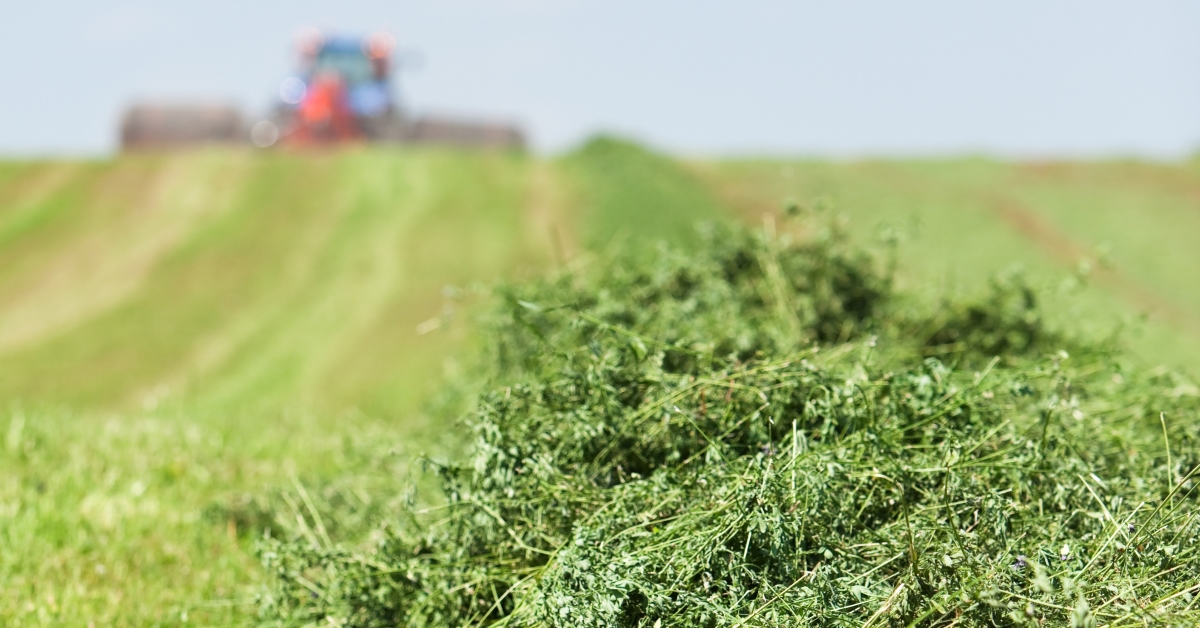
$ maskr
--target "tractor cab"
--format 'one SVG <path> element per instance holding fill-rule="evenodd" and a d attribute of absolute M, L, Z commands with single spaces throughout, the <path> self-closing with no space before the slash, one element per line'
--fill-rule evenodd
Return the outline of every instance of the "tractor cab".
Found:
<path fill-rule="evenodd" d="M 398 124 L 398 113 L 392 90 L 390 54 L 395 46 L 391 36 L 383 33 L 364 38 L 336 37 L 325 38 L 314 32 L 302 37 L 299 44 L 299 74 L 285 80 L 280 87 L 280 103 L 278 111 L 283 139 L 291 143 L 314 143 L 337 142 L 358 139 L 374 139 L 381 129 Z"/>
<path fill-rule="evenodd" d="M 307 66 L 306 78 L 310 83 L 316 76 L 329 75 L 338 77 L 345 89 L 348 108 L 357 116 L 376 116 L 385 114 L 394 108 L 392 93 L 390 56 L 393 46 L 391 38 L 385 34 L 378 34 L 365 39 L 351 38 L 331 38 L 317 44 L 315 54 L 310 53 L 305 61 Z"/>

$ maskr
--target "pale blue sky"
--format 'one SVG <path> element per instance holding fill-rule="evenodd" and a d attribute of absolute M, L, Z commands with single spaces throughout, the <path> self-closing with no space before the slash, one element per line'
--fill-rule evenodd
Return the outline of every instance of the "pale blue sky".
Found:
<path fill-rule="evenodd" d="M 310 24 L 352 33 L 383 29 L 395 34 L 401 47 L 420 51 L 424 67 L 403 76 L 404 98 L 417 110 L 459 111 L 520 119 L 542 150 L 560 150 L 598 130 L 620 131 L 674 151 L 711 154 L 752 153 L 843 156 L 981 152 L 1012 156 L 1183 155 L 1200 147 L 1200 1 L 1170 0 L 905 0 L 724 0 L 367 0 L 262 2 L 253 0 L 3 1 L 0 8 L 0 154 L 104 153 L 114 147 L 116 118 L 123 104 L 138 97 L 218 98 L 236 101 L 252 112 L 265 110 L 291 63 L 290 46 L 296 28 Z"/>

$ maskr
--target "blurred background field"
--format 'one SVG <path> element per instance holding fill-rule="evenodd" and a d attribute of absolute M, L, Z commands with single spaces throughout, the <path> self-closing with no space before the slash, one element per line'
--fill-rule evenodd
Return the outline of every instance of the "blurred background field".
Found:
<path fill-rule="evenodd" d="M 954 160 L 875 160 L 842 163 L 818 162 L 737 161 L 695 165 L 701 177 L 716 194 L 745 217 L 774 212 L 783 199 L 811 208 L 825 207 L 863 242 L 897 242 L 899 253 L 898 277 L 902 287 L 926 298 L 937 299 L 976 290 L 997 273 L 1022 273 L 1040 288 L 1047 314 L 1059 324 L 1092 335 L 1121 330 L 1129 350 L 1151 363 L 1195 365 L 1200 339 L 1200 287 L 1194 269 L 1200 268 L 1200 248 L 1195 246 L 1195 234 L 1200 226 L 1200 164 L 1110 160 L 1087 162 L 1018 162 L 975 158 Z"/>
<path fill-rule="evenodd" d="M 926 304 L 982 292 L 992 277 L 1023 274 L 1051 324 L 1072 334 L 1116 339 L 1144 367 L 1200 372 L 1200 87 L 1200 5 L 1181 0 L 966 3 L 871 0 L 861 3 L 580 1 L 320 2 L 88 2 L 0 3 L 0 336 L 0 625 L 252 625 L 265 574 L 254 551 L 261 534 L 286 534 L 317 520 L 317 541 L 361 544 L 402 498 L 396 487 L 420 454 L 453 455 L 463 432 L 448 417 L 467 397 L 460 385 L 480 341 L 470 321 L 488 287 L 664 243 L 695 247 L 698 222 L 732 220 L 805 238 L 832 227 L 894 266 L 901 291 Z"/>
<path fill-rule="evenodd" d="M 900 284 L 921 298 L 934 300 L 978 289 L 996 273 L 1024 272 L 1056 324 L 1096 336 L 1118 333 L 1145 366 L 1168 365 L 1198 372 L 1200 343 L 1200 247 L 1191 246 L 1200 225 L 1200 166 L 1191 162 L 1102 161 L 1016 162 L 983 159 L 818 161 L 814 160 L 679 160 L 618 139 L 596 139 L 558 158 L 432 149 L 357 147 L 314 153 L 259 153 L 221 149 L 96 160 L 12 161 L 0 165 L 0 392 L 5 439 L 0 460 L 1 624 L 235 623 L 249 619 L 261 574 L 253 554 L 254 534 L 272 526 L 267 502 L 285 494 L 302 510 L 311 499 L 342 504 L 344 512 L 368 519 L 387 509 L 387 485 L 421 451 L 444 451 L 454 441 L 452 425 L 430 423 L 426 410 L 440 381 L 456 372 L 473 336 L 462 315 L 477 285 L 579 262 L 593 252 L 692 238 L 695 221 L 734 217 L 755 224 L 780 224 L 787 207 L 809 215 L 804 224 L 841 223 L 857 242 L 895 244 Z"/>

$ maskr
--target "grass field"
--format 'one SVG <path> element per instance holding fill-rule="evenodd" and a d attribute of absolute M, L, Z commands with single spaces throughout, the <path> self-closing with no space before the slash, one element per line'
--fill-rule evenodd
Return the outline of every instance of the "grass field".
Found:
<path fill-rule="evenodd" d="M 1122 323 L 1143 361 L 1196 367 L 1200 339 L 1200 167 L 1195 164 L 1098 163 L 1014 164 L 983 160 L 826 162 L 733 160 L 680 163 L 619 142 L 599 140 L 563 158 L 366 149 L 302 155 L 218 151 L 85 162 L 0 162 L 0 446 L 0 623 L 54 625 L 231 624 L 247 620 L 261 575 L 253 554 L 253 533 L 263 526 L 261 502 L 285 491 L 296 499 L 342 500 L 366 518 L 386 507 L 383 487 L 420 450 L 442 447 L 454 430 L 427 422 L 423 409 L 443 373 L 454 371 L 471 332 L 453 314 L 475 282 L 543 271 L 587 250 L 665 238 L 686 242 L 693 221 L 733 213 L 757 222 L 792 198 L 805 207 L 829 206 L 863 242 L 885 232 L 899 241 L 901 281 L 936 299 L 1019 263 L 1041 287 L 1057 321 L 1104 334 Z"/>
<path fill-rule="evenodd" d="M 1078 163 L 1010 163 L 982 159 L 842 162 L 744 160 L 694 164 L 695 172 L 724 202 L 752 220 L 777 212 L 788 198 L 810 208 L 825 207 L 862 242 L 890 239 L 898 243 L 900 284 L 932 299 L 967 292 L 998 272 L 1021 272 L 1041 288 L 1047 311 L 1059 323 L 1097 335 L 1121 328 L 1129 348 L 1150 365 L 1164 364 L 1195 369 L 1200 363 L 1200 281 L 1196 272 L 1200 261 L 1200 163 L 1159 164 L 1125 161 Z"/>
<path fill-rule="evenodd" d="M 351 468 L 367 472 L 393 449 L 405 452 L 419 424 L 420 405 L 444 368 L 451 368 L 462 333 L 433 329 L 451 305 L 446 288 L 549 265 L 557 207 L 546 166 L 518 157 L 349 151 L 332 155 L 268 156 L 218 152 L 164 157 L 132 157 L 106 163 L 7 165 L 1 197 L 0 301 L 4 302 L 0 387 L 7 427 L 3 490 L 2 617 L 105 625 L 191 618 L 218 623 L 238 616 L 252 589 L 255 573 L 250 541 L 233 518 L 202 516 L 215 504 L 303 478 L 330 477 Z"/>

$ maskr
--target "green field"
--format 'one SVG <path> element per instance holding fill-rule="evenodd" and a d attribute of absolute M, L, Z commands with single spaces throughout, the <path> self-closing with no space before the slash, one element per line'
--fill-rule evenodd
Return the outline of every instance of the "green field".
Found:
<path fill-rule="evenodd" d="M 932 299 L 972 291 L 998 272 L 1020 272 L 1041 289 L 1045 307 L 1060 323 L 1098 335 L 1122 328 L 1129 348 L 1150 364 L 1200 367 L 1200 287 L 1200 236 L 1200 163 L 1152 163 L 1125 161 L 1042 163 L 1012 163 L 982 159 L 831 162 L 744 160 L 695 164 L 692 169 L 725 203 L 753 221 L 776 211 L 788 199 L 810 208 L 825 208 L 863 243 L 888 239 L 898 243 L 900 284 Z"/>
<path fill-rule="evenodd" d="M 249 620 L 262 578 L 253 545 L 279 503 L 303 509 L 310 500 L 336 503 L 365 520 L 387 510 L 390 483 L 419 451 L 454 447 L 454 427 L 429 422 L 426 408 L 444 375 L 457 372 L 473 337 L 459 312 L 470 307 L 477 283 L 547 271 L 598 250 L 631 247 L 661 238 L 689 243 L 694 220 L 736 215 L 757 223 L 794 200 L 804 212 L 826 213 L 864 243 L 883 237 L 897 242 L 900 281 L 931 300 L 974 289 L 990 276 L 1019 264 L 1038 287 L 1056 323 L 1094 335 L 1122 328 L 1126 344 L 1148 365 L 1200 366 L 1200 165 L 1129 162 L 1018 164 L 984 160 L 823 162 L 746 160 L 679 162 L 618 142 L 600 141 L 557 159 L 430 150 L 353 149 L 324 154 L 261 154 L 229 151 L 127 156 L 99 162 L 0 162 L 0 427 L 6 436 L 0 451 L 0 624 L 60 625 L 231 624 Z M 329 522 L 330 535 L 353 534 L 355 521 Z"/>

